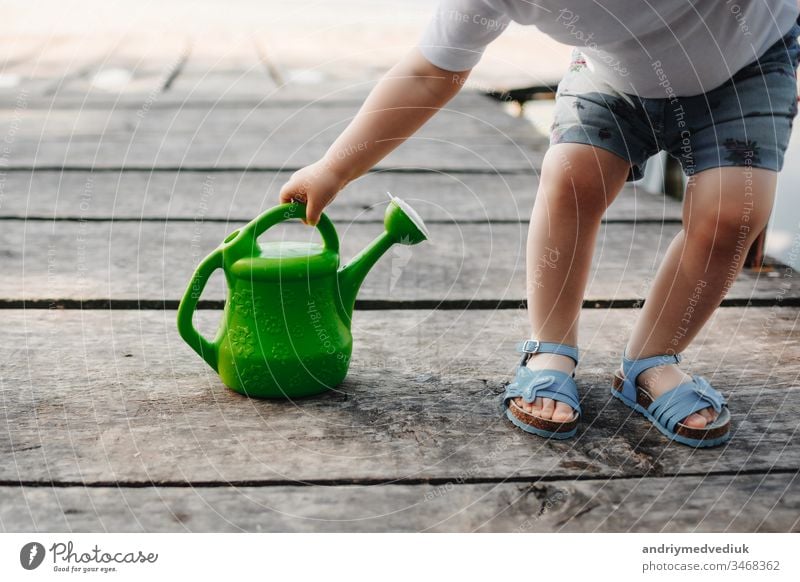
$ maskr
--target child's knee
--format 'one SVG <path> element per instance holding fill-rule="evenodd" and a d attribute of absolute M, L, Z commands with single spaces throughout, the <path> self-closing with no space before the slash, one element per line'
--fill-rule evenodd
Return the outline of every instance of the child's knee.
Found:
<path fill-rule="evenodd" d="M 687 185 L 687 197 L 684 207 L 684 228 L 687 235 L 692 241 L 719 249 L 739 248 L 743 245 L 749 246 L 767 225 L 771 212 L 775 188 L 774 173 L 760 170 L 746 170 L 738 168 L 722 168 L 700 174 Z"/>
<path fill-rule="evenodd" d="M 749 206 L 729 204 L 714 208 L 697 209 L 684 218 L 684 228 L 687 238 L 692 242 L 713 251 L 726 253 L 738 249 L 747 249 L 766 225 L 769 216 L 763 217 L 762 213 Z"/>
<path fill-rule="evenodd" d="M 565 161 L 555 156 L 544 159 L 537 199 L 546 203 L 550 212 L 574 214 L 587 219 L 600 219 L 619 190 L 620 184 L 612 183 L 597 164 L 597 160 L 571 160 Z"/>

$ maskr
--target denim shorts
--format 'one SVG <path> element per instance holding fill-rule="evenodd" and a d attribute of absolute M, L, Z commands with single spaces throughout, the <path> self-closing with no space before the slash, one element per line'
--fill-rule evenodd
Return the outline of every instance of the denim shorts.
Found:
<path fill-rule="evenodd" d="M 612 152 L 631 163 L 628 181 L 641 179 L 646 159 L 663 150 L 680 161 L 684 173 L 691 175 L 707 169 L 726 166 L 745 166 L 780 171 L 797 111 L 797 68 L 800 57 L 800 25 L 795 24 L 785 36 L 774 44 L 760 57 L 738 71 L 725 83 L 706 93 L 688 97 L 665 94 L 665 98 L 643 98 L 617 91 L 591 73 L 582 54 L 575 49 L 570 67 L 558 86 L 550 144 L 577 143 L 595 146 Z"/>

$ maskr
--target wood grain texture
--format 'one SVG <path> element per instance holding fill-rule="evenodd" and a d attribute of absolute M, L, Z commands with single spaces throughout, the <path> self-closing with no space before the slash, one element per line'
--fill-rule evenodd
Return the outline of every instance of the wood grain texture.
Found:
<path fill-rule="evenodd" d="M 137 109 L 26 109 L 26 116 L 13 115 L 14 105 L 9 103 L 1 111 L 9 122 L 0 124 L 0 131 L 14 128 L 14 139 L 6 151 L 7 168 L 44 167 L 65 167 L 106 168 L 110 167 L 177 168 L 297 168 L 319 159 L 358 110 L 358 105 L 320 105 L 304 102 L 290 107 L 218 108 L 212 103 L 209 108 L 157 108 L 148 103 Z M 499 104 L 487 102 L 480 107 L 458 105 L 441 110 L 429 124 L 385 160 L 379 167 L 414 167 L 464 171 L 530 171 L 540 165 L 547 141 L 526 123 L 503 113 Z"/>
<path fill-rule="evenodd" d="M 108 109 L 115 109 L 114 101 L 127 97 L 141 104 L 137 115 L 142 115 L 158 98 L 165 85 L 184 62 L 189 45 L 186 38 L 179 35 L 127 35 L 114 49 L 111 53 L 88 69 L 85 74 L 65 82 L 52 94 L 51 103 L 64 99 L 80 99 L 82 104 L 97 99 L 106 99 L 109 103 Z M 50 120 L 54 122 L 61 117 L 61 112 L 53 111 Z"/>
<path fill-rule="evenodd" d="M 353 486 L 313 486 L 153 488 L 0 487 L 0 528 L 4 531 L 100 532 L 381 532 L 385 531 L 418 532 L 782 532 L 799 531 L 800 497 L 797 474 L 662 478 L 634 478 L 619 480 L 466 484 L 455 480 L 437 484 Z"/>
<path fill-rule="evenodd" d="M 279 190 L 290 176 L 291 172 L 222 172 L 218 173 L 124 172 L 10 172 L 5 175 L 4 196 L 0 202 L 0 216 L 73 219 L 88 218 L 193 220 L 201 214 L 207 219 L 245 222 L 277 203 Z M 535 174 L 485 175 L 457 175 L 432 171 L 417 173 L 375 172 L 367 174 L 349 185 L 325 211 L 333 220 L 381 221 L 387 199 L 385 192 L 389 191 L 415 205 L 424 204 L 424 218 L 428 221 L 528 221 L 539 182 Z M 606 220 L 673 221 L 680 220 L 680 203 L 671 198 L 649 192 L 633 185 L 627 185 L 606 213 Z"/>
<path fill-rule="evenodd" d="M 579 381 L 584 412 L 577 439 L 553 443 L 524 434 L 500 416 L 499 395 L 517 363 L 513 343 L 529 334 L 524 310 L 392 310 L 355 312 L 355 354 L 345 384 L 320 397 L 291 402 L 249 400 L 224 388 L 216 375 L 179 339 L 171 310 L 0 310 L 0 402 L 6 425 L 0 433 L 0 531 L 797 531 L 800 518 L 798 407 L 800 364 L 799 310 L 779 306 L 784 299 L 800 300 L 796 272 L 781 270 L 740 276 L 728 298 L 778 304 L 759 308 L 722 308 L 686 353 L 685 369 L 705 376 L 729 398 L 733 417 L 733 440 L 723 448 L 698 451 L 670 443 L 641 418 L 610 397 L 609 386 L 638 309 L 586 309 L 582 315 Z M 177 300 L 195 265 L 229 232 L 271 205 L 288 171 L 318 159 L 354 114 L 380 72 L 331 78 L 320 84 L 277 75 L 249 39 L 166 39 L 170 50 L 158 50 L 136 38 L 112 43 L 106 38 L 38 48 L 39 59 L 17 58 L 7 72 L 20 76 L 18 86 L 0 89 L 0 133 L 13 136 L 4 154 L 0 214 L 0 300 L 59 299 Z M 413 171 L 373 173 L 352 184 L 331 209 L 348 258 L 380 232 L 385 189 L 406 198 L 432 223 L 433 243 L 393 249 L 369 276 L 359 298 L 404 301 L 522 300 L 524 285 L 524 240 L 547 138 L 475 92 L 465 92 L 378 167 Z M 668 244 L 679 228 L 680 205 L 627 187 L 602 226 L 587 296 L 590 300 L 641 299 Z M 205 309 L 196 318 L 204 334 L 214 333 L 220 313 Z M 307 240 L 314 230 L 290 225 L 272 235 Z M 218 276 L 204 297 L 221 300 L 226 293 Z"/>
<path fill-rule="evenodd" d="M 34 100 L 49 101 L 67 86 L 79 79 L 85 79 L 104 62 L 121 49 L 126 43 L 126 39 L 119 35 L 90 36 L 70 35 L 51 35 L 41 41 L 34 54 L 28 53 L 27 57 L 14 62 L 3 73 L 9 76 L 0 90 L 0 101 L 4 108 L 28 111 L 29 104 Z M 6 112 L 0 114 L 4 130 L 6 121 L 15 119 Z M 15 44 L 3 42 L 4 49 Z"/>
<path fill-rule="evenodd" d="M 207 34 L 200 37 L 193 38 L 188 51 L 187 59 L 165 91 L 172 98 L 183 97 L 187 100 L 202 99 L 216 102 L 248 96 L 265 95 L 275 89 L 275 83 L 259 56 L 254 39 L 249 35 Z"/>
<path fill-rule="evenodd" d="M 258 136 L 239 134 L 210 140 L 195 140 L 190 136 L 179 136 L 166 139 L 150 138 L 116 141 L 94 139 L 66 141 L 15 140 L 8 157 L 8 169 L 16 170 L 69 169 L 200 170 L 296 170 L 320 159 L 331 145 L 331 136 L 315 139 L 298 133 L 294 140 L 274 139 L 266 134 Z M 543 150 L 538 144 L 527 145 L 501 137 L 444 139 L 420 136 L 411 138 L 376 166 L 380 169 L 394 168 L 478 173 L 517 172 L 531 173 L 542 166 Z"/>
<path fill-rule="evenodd" d="M 583 355 L 578 381 L 583 397 L 584 416 L 576 439 L 553 443 L 522 433 L 501 416 L 497 394 L 510 378 L 517 360 L 513 343 L 528 334 L 526 316 L 522 311 L 391 311 L 357 312 L 354 321 L 355 350 L 349 377 L 340 388 L 321 397 L 292 402 L 250 400 L 224 388 L 215 374 L 178 337 L 172 311 L 4 311 L 0 349 L 0 384 L 7 428 L 0 435 L 0 481 L 99 483 L 292 483 L 301 482 L 362 484 L 431 479 L 571 479 L 795 470 L 800 462 L 800 449 L 796 434 L 800 363 L 798 310 L 789 308 L 721 308 L 685 356 L 685 369 L 703 375 L 730 398 L 734 436 L 726 447 L 699 451 L 668 442 L 650 424 L 611 398 L 608 387 L 637 310 L 588 310 L 583 313 L 580 343 Z M 200 329 L 210 335 L 218 314 L 204 311 L 199 318 Z"/>
<path fill-rule="evenodd" d="M 197 264 L 241 223 L 204 222 L 200 209 L 196 222 L 170 222 L 6 221 L 0 233 L 0 267 L 7 276 L 0 280 L 0 296 L 9 299 L 180 299 Z M 396 246 L 388 252 L 367 277 L 358 298 L 395 301 L 488 300 L 523 300 L 525 284 L 524 252 L 528 226 L 523 223 L 489 223 L 467 224 L 440 223 L 431 226 L 431 241 L 414 247 Z M 681 227 L 677 224 L 656 224 L 607 223 L 601 227 L 586 296 L 589 301 L 614 299 L 635 300 L 644 298 L 668 244 Z M 728 298 L 778 300 L 800 297 L 800 284 L 793 272 L 776 271 L 771 273 L 744 272 L 729 291 Z M 337 225 L 344 260 L 354 256 L 382 231 L 383 224 L 339 221 Z M 316 231 L 294 221 L 267 232 L 262 240 L 319 240 Z M 206 299 L 224 299 L 226 290 L 215 285 L 204 294 Z M 434 203 L 411 199 L 423 217 Z M 556 254 L 546 259 L 569 260 Z"/>
<path fill-rule="evenodd" d="M 133 137 L 157 143 L 166 136 L 182 140 L 213 141 L 240 136 L 264 137 L 273 141 L 302 142 L 312 139 L 325 139 L 332 141 L 359 111 L 359 104 L 315 101 L 284 102 L 279 106 L 266 100 L 261 106 L 235 107 L 212 103 L 201 106 L 197 104 L 188 107 L 160 106 L 156 98 L 146 109 L 127 107 L 95 107 L 54 109 L 46 107 L 29 107 L 23 119 L 16 120 L 15 138 L 19 140 L 82 141 L 127 142 Z M 530 123 L 505 113 L 499 103 L 488 98 L 456 101 L 439 111 L 416 136 L 441 139 L 456 138 L 496 138 L 534 140 L 545 147 L 547 141 L 537 134 Z M 0 113 L 6 114 L 14 107 L 13 103 L 2 106 Z M 13 120 L 3 117 L 0 129 L 6 129 Z M 230 75 L 244 74 L 238 70 L 231 70 Z"/>
<path fill-rule="evenodd" d="M 223 99 L 207 95 L 178 93 L 169 91 L 160 93 L 150 103 L 145 96 L 133 93 L 106 95 L 95 93 L 72 95 L 62 91 L 52 95 L 31 95 L 27 103 L 28 109 L 48 109 L 67 110 L 71 109 L 138 110 L 147 102 L 150 110 L 173 110 L 177 108 L 200 110 L 252 109 L 261 107 L 297 109 L 299 102 L 314 102 L 317 107 L 359 107 L 380 77 L 379 73 L 374 76 L 366 76 L 357 80 L 324 81 L 317 83 L 299 82 L 290 78 L 264 93 L 237 94 L 228 96 Z M 497 100 L 488 98 L 483 92 L 466 90 L 456 96 L 448 105 L 452 108 L 498 106 Z M 14 93 L 0 91 L 0 102 L 7 104 L 13 102 Z"/>

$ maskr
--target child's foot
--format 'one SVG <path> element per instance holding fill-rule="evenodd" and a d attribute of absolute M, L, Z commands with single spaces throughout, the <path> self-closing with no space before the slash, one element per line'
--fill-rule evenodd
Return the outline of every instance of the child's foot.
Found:
<path fill-rule="evenodd" d="M 536 397 L 532 403 L 527 403 L 519 397 L 514 399 L 516 405 L 526 412 L 544 419 L 560 422 L 572 421 L 575 417 L 575 412 L 568 404 L 548 398 Z M 572 358 L 556 354 L 542 352 L 534 354 L 529 358 L 526 367 L 533 370 L 546 369 L 557 370 L 571 375 L 574 370 L 576 364 Z"/>
<path fill-rule="evenodd" d="M 681 384 L 692 381 L 692 378 L 681 370 L 675 365 L 665 365 L 647 369 L 638 376 L 637 384 L 646 390 L 655 399 Z M 686 417 L 682 422 L 686 427 L 702 429 L 713 423 L 718 416 L 712 407 L 708 407 Z"/>

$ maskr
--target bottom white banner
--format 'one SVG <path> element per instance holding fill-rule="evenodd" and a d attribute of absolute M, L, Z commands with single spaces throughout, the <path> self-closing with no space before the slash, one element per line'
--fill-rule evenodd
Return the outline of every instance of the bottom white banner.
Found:
<path fill-rule="evenodd" d="M 800 580 L 797 555 L 798 539 L 794 534 L 101 534 L 75 534 L 0 534 L 0 580 L 157 580 L 195 576 L 203 580 L 218 576 L 230 581 L 256 575 L 261 579 L 302 580 L 406 580 L 440 575 L 443 579 L 486 580 L 507 576 L 515 580 L 551 577 L 573 580 L 578 576 L 612 575 L 615 580 L 701 580 L 718 579 L 745 580 Z"/>

